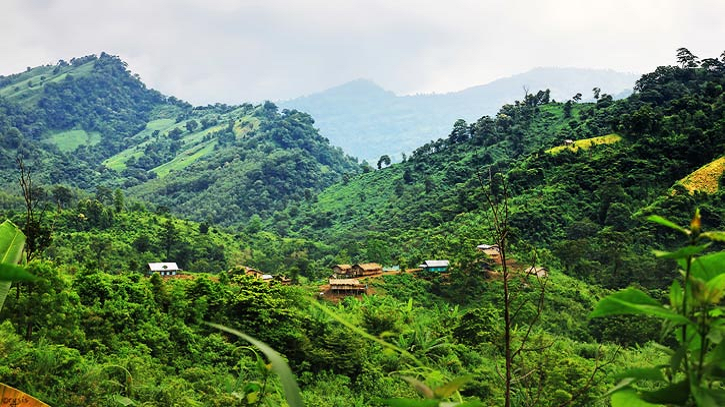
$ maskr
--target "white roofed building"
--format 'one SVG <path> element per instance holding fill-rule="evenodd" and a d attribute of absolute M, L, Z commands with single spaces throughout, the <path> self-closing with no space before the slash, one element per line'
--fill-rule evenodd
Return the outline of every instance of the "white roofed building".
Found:
<path fill-rule="evenodd" d="M 176 273 L 181 271 L 176 262 L 160 262 L 158 263 L 148 263 L 148 273 L 151 274 L 157 272 L 162 276 L 172 276 L 178 274 Z"/>

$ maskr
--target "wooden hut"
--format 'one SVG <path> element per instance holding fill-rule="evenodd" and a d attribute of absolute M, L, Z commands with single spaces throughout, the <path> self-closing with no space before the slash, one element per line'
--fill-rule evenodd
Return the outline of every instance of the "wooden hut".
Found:
<path fill-rule="evenodd" d="M 356 279 L 333 279 L 329 279 L 330 291 L 336 294 L 348 294 L 352 295 L 363 294 L 367 292 L 367 285 L 361 283 Z"/>
<path fill-rule="evenodd" d="M 494 245 L 482 244 L 477 246 L 477 249 L 481 251 L 495 262 L 499 264 L 501 263 L 501 258 L 499 246 L 495 244 Z"/>
<path fill-rule="evenodd" d="M 544 278 L 548 277 L 548 270 L 545 268 L 532 266 L 526 270 L 526 274 L 528 275 L 535 276 L 540 278 Z"/>
<path fill-rule="evenodd" d="M 346 276 L 350 276 L 351 274 L 352 269 L 352 265 L 346 264 L 339 264 L 332 267 L 333 274 L 335 277 Z"/>
<path fill-rule="evenodd" d="M 351 275 L 353 277 L 362 277 L 380 274 L 383 272 L 381 264 L 375 263 L 365 263 L 361 264 L 356 264 L 352 266 Z"/>

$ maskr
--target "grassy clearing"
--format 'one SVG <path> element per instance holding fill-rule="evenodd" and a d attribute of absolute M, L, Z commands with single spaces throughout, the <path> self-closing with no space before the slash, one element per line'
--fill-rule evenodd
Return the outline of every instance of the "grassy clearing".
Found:
<path fill-rule="evenodd" d="M 202 157 L 212 152 L 216 141 L 211 141 L 204 145 L 200 145 L 198 148 L 186 151 L 176 156 L 173 160 L 151 170 L 157 174 L 159 178 L 163 178 L 172 171 L 179 171 L 193 163 Z"/>
<path fill-rule="evenodd" d="M 574 141 L 571 145 L 565 145 L 554 147 L 545 151 L 545 152 L 550 154 L 555 155 L 567 149 L 571 151 L 576 152 L 580 149 L 585 150 L 597 145 L 608 144 L 612 144 L 621 141 L 621 136 L 614 134 L 608 134 L 608 135 Z"/>
<path fill-rule="evenodd" d="M 97 132 L 93 132 L 89 133 L 84 130 L 71 130 L 67 131 L 59 132 L 51 134 L 50 139 L 61 151 L 66 152 L 72 151 L 82 145 L 93 145 L 98 144 L 101 140 L 101 135 Z"/>
<path fill-rule="evenodd" d="M 704 192 L 709 194 L 713 194 L 717 192 L 719 187 L 719 182 L 725 171 L 725 157 L 722 157 L 710 163 L 709 163 L 690 174 L 678 182 L 678 183 L 682 185 L 692 194 L 696 191 Z"/>

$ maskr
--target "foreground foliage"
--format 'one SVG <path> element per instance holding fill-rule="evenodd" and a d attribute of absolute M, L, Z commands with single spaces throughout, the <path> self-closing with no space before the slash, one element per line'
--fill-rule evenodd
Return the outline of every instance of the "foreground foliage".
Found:
<path fill-rule="evenodd" d="M 674 337 L 676 346 L 663 346 L 661 350 L 669 357 L 669 362 L 665 364 L 629 370 L 617 374 L 621 381 L 612 392 L 612 403 L 613 407 L 637 405 L 676 405 L 719 406 L 725 404 L 725 390 L 721 385 L 725 368 L 725 343 L 723 339 L 725 322 L 721 301 L 725 293 L 725 252 L 703 253 L 710 245 L 710 241 L 725 241 L 725 232 L 702 231 L 700 214 L 697 210 L 689 228 L 683 228 L 661 217 L 650 217 L 651 220 L 677 231 L 687 238 L 687 246 L 672 252 L 656 252 L 657 256 L 678 261 L 682 282 L 675 280 L 670 287 L 669 305 L 665 306 L 642 291 L 632 288 L 612 294 L 598 303 L 591 315 L 595 317 L 624 314 L 647 315 L 663 320 L 666 331 L 665 338 Z"/>

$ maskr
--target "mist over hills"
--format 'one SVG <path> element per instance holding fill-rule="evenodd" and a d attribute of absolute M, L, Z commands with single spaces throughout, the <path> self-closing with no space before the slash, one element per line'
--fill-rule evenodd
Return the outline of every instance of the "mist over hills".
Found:
<path fill-rule="evenodd" d="M 371 161 L 385 154 L 398 157 L 431 140 L 446 136 L 457 119 L 473 121 L 484 115 L 494 116 L 504 104 L 523 99 L 526 91 L 533 94 L 540 90 L 549 89 L 554 100 L 564 101 L 581 92 L 584 100 L 592 99 L 592 89 L 597 86 L 603 92 L 619 98 L 629 95 L 639 75 L 605 70 L 570 68 L 535 68 L 528 72 L 497 80 L 490 83 L 444 94 L 398 95 L 381 87 L 370 80 L 358 79 L 321 92 L 278 103 L 280 107 L 305 111 L 314 117 L 322 135 L 328 138 L 333 145 L 342 147 L 346 153 Z"/>

